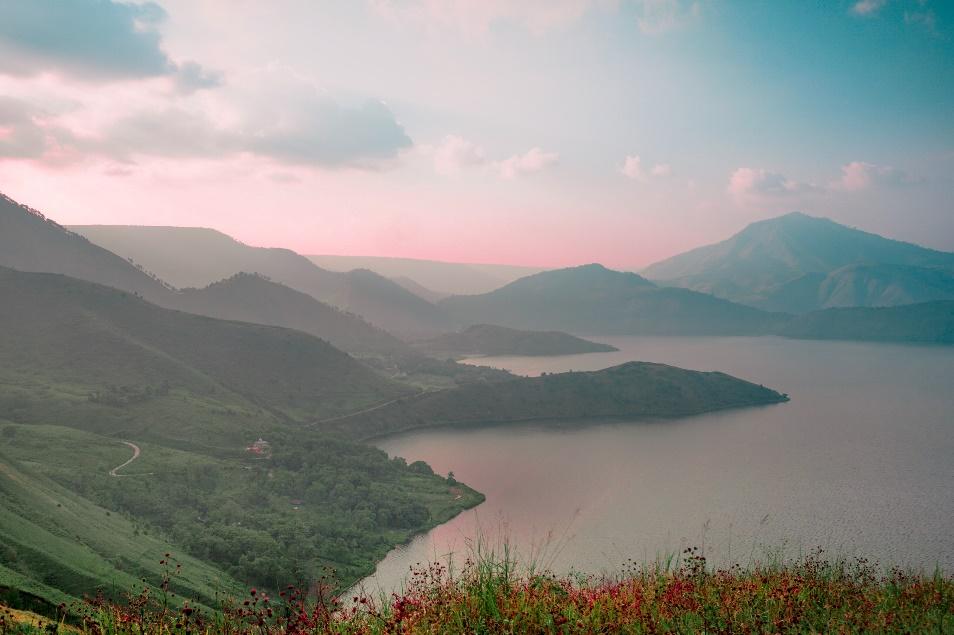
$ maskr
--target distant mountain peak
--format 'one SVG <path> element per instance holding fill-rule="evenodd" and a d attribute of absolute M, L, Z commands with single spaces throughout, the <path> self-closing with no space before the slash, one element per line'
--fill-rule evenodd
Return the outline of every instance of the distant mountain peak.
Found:
<path fill-rule="evenodd" d="M 876 265 L 880 264 L 954 270 L 954 253 L 941 252 L 914 244 L 891 239 L 838 223 L 828 218 L 811 216 L 800 212 L 792 212 L 781 216 L 754 222 L 724 241 L 692 250 L 657 263 L 643 270 L 644 275 L 661 283 L 713 294 L 722 298 L 769 310 L 810 311 L 823 306 L 818 295 L 818 284 L 828 275 L 844 267 L 859 264 Z M 858 292 L 859 302 L 877 301 Z"/>

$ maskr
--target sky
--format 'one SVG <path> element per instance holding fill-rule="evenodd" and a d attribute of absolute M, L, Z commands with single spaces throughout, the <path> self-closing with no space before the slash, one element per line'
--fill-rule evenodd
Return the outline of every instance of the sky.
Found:
<path fill-rule="evenodd" d="M 1 0 L 0 5 L 0 191 L 62 223 L 210 226 L 251 245 L 287 247 L 306 254 L 370 255 L 547 266 L 600 262 L 616 268 L 638 268 L 685 250 L 726 238 L 751 222 L 796 210 L 935 248 L 954 251 L 954 3 L 947 0 L 741 1 L 715 0 L 165 0 L 138 3 L 113 0 Z"/>

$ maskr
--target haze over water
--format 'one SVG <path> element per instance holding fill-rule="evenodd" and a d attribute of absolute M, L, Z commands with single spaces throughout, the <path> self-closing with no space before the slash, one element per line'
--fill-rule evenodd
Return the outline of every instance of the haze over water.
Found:
<path fill-rule="evenodd" d="M 866 555 L 883 564 L 954 570 L 954 393 L 954 348 L 756 338 L 623 337 L 598 339 L 618 346 L 620 352 L 554 357 L 503 357 L 468 360 L 529 375 L 570 370 L 595 370 L 631 360 L 661 362 L 699 370 L 717 369 L 788 393 L 792 400 L 782 405 L 735 410 L 675 420 L 631 422 L 579 422 L 568 425 L 516 425 L 418 431 L 385 439 L 376 444 L 391 454 L 428 462 L 437 472 L 448 472 L 487 495 L 487 502 L 390 553 L 368 585 L 391 589 L 399 587 L 410 566 L 454 553 L 460 563 L 477 534 L 497 546 L 505 535 L 522 556 L 559 571 L 614 572 L 628 560 L 651 561 L 690 545 L 704 547 L 706 555 L 717 562 L 762 560 L 781 550 L 792 556 L 821 547 L 833 555 Z"/>

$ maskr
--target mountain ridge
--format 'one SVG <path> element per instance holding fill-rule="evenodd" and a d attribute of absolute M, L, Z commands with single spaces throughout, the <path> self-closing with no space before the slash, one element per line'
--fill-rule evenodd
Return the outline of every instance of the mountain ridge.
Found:
<path fill-rule="evenodd" d="M 819 287 L 826 276 L 851 265 L 891 265 L 954 270 L 954 253 L 942 252 L 842 225 L 829 219 L 793 212 L 785 215 L 752 223 L 726 240 L 687 251 L 644 268 L 642 274 L 662 284 L 692 289 L 759 308 L 804 312 L 825 307 L 824 290 Z M 871 305 L 879 300 L 874 296 L 857 300 L 864 305 Z M 797 293 L 797 303 L 784 296 Z"/>

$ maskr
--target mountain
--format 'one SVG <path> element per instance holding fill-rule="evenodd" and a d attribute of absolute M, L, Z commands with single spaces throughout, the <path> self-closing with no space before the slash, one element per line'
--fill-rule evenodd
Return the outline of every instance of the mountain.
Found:
<path fill-rule="evenodd" d="M 170 304 L 184 311 L 218 318 L 291 328 L 320 337 L 338 348 L 351 353 L 386 352 L 409 352 L 409 346 L 389 333 L 373 326 L 359 317 L 318 301 L 311 296 L 253 274 L 242 273 L 200 289 L 186 288 L 169 300 Z"/>
<path fill-rule="evenodd" d="M 772 219 L 752 223 L 739 233 L 720 243 L 698 248 L 652 265 L 640 273 L 661 284 L 688 288 L 764 309 L 803 312 L 845 301 L 861 306 L 904 302 L 909 296 L 921 299 L 939 299 L 924 278 L 931 278 L 933 269 L 954 271 L 954 254 L 933 250 L 844 226 L 827 219 L 812 217 L 796 212 Z M 900 267 L 890 270 L 839 270 L 856 265 L 875 266 L 895 265 Z M 845 289 L 847 285 L 855 290 L 838 298 L 837 288 Z M 830 274 L 836 274 L 834 279 L 826 281 Z M 871 283 L 861 279 L 871 276 Z M 949 292 L 941 290 L 941 298 Z"/>
<path fill-rule="evenodd" d="M 90 420 L 91 429 L 101 432 L 136 428 L 142 434 L 182 437 L 197 433 L 195 418 L 203 420 L 201 434 L 207 438 L 236 437 L 255 429 L 263 411 L 278 417 L 306 419 L 341 413 L 408 393 L 410 389 L 387 380 L 321 339 L 289 329 L 220 320 L 161 308 L 123 291 L 55 274 L 24 273 L 0 267 L 0 360 L 0 375 L 13 386 L 39 382 L 52 392 L 40 413 L 31 409 L 37 423 L 71 409 L 74 420 Z M 168 421 L 160 429 L 143 429 L 136 419 L 113 418 L 110 404 L 141 404 L 167 411 Z M 14 397 L 0 407 L 11 420 L 18 411 Z M 180 420 L 174 415 L 195 412 Z"/>
<path fill-rule="evenodd" d="M 161 301 L 169 295 L 169 291 L 163 283 L 145 272 L 130 262 L 49 220 L 40 212 L 0 194 L 0 266 L 29 271 L 60 273 L 114 287 L 136 294 L 154 301 Z"/>
<path fill-rule="evenodd" d="M 482 324 L 469 327 L 459 332 L 447 334 L 417 343 L 418 347 L 434 354 L 445 355 L 504 355 L 543 356 L 615 351 L 619 349 L 609 345 L 593 342 L 558 331 L 526 331 L 491 325 Z"/>
<path fill-rule="evenodd" d="M 811 312 L 796 317 L 782 328 L 778 333 L 787 337 L 806 339 L 831 339 L 910 342 L 954 344 L 954 301 L 937 301 L 892 307 L 866 308 L 835 308 Z"/>
<path fill-rule="evenodd" d="M 83 235 L 93 242 L 122 256 L 136 259 L 164 280 L 177 287 L 202 287 L 242 272 L 257 273 L 339 308 L 359 315 L 374 325 L 399 335 L 414 336 L 427 336 L 446 331 L 449 325 L 441 310 L 387 278 L 369 271 L 334 272 L 322 269 L 306 258 L 290 250 L 277 248 L 250 247 L 214 230 L 201 228 L 123 226 L 72 226 L 71 230 Z"/>
<path fill-rule="evenodd" d="M 406 276 L 397 276 L 390 279 L 412 293 L 432 303 L 435 303 L 444 298 L 449 296 L 450 294 L 434 291 L 420 284 L 414 280 Z"/>
<path fill-rule="evenodd" d="M 511 265 L 491 264 L 459 263 L 417 259 L 363 256 L 311 255 L 307 257 L 320 267 L 334 271 L 349 271 L 355 269 L 368 269 L 391 279 L 408 278 L 428 289 L 445 296 L 457 294 L 476 294 L 489 292 L 522 277 L 541 272 L 544 268 Z"/>
<path fill-rule="evenodd" d="M 652 334 L 755 334 L 767 332 L 779 323 L 784 317 L 684 289 L 660 287 L 636 274 L 612 271 L 596 263 L 572 268 L 548 271 L 523 278 L 490 293 L 473 296 L 453 296 L 438 303 L 459 323 L 467 325 L 490 323 L 519 329 L 568 331 L 576 333 L 608 335 Z"/>
<path fill-rule="evenodd" d="M 428 392 L 400 399 L 383 407 L 317 424 L 326 430 L 339 432 L 354 438 L 366 438 L 419 427 L 476 423 L 503 423 L 523 421 L 553 421 L 607 418 L 666 417 L 684 416 L 728 408 L 780 403 L 788 400 L 787 396 L 765 387 L 718 372 L 691 371 L 657 363 L 630 362 L 599 371 L 558 373 L 529 378 L 518 378 L 494 384 L 472 384 L 444 391 Z"/>
<path fill-rule="evenodd" d="M 832 272 L 819 284 L 819 302 L 823 307 L 858 306 L 895 306 L 935 300 L 954 300 L 954 270 L 950 270 L 890 264 L 872 265 L 850 265 Z"/>

